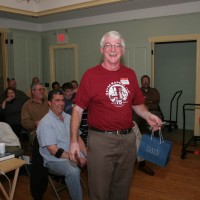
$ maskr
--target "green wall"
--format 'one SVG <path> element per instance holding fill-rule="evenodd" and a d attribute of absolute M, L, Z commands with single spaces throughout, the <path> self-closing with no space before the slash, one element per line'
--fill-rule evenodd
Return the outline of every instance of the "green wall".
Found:
<path fill-rule="evenodd" d="M 78 44 L 78 62 L 79 82 L 81 77 L 86 70 L 100 62 L 102 58 L 99 49 L 99 43 L 102 36 L 106 31 L 115 30 L 121 32 L 125 39 L 128 52 L 128 57 L 126 53 L 123 61 L 136 71 L 139 81 L 142 74 L 147 74 L 151 76 L 151 45 L 148 41 L 149 37 L 166 36 L 175 35 L 198 34 L 200 33 L 200 28 L 199 24 L 200 20 L 200 13 L 193 14 L 189 14 L 173 16 L 144 19 L 132 20 L 120 22 L 88 26 L 73 28 L 68 29 L 69 44 Z M 42 33 L 43 37 L 43 58 L 45 69 L 44 77 L 47 81 L 49 77 L 49 71 L 48 66 L 49 58 L 46 52 L 49 45 L 56 44 L 55 36 L 55 32 L 46 32 Z M 183 81 L 181 84 L 185 93 L 180 101 L 178 124 L 181 129 L 182 126 L 182 106 L 184 103 L 188 103 L 188 91 L 194 91 L 194 85 Z M 161 102 L 161 105 L 164 109 L 165 116 L 169 116 L 169 104 L 171 96 L 171 93 L 165 102 Z M 171 92 L 177 89 L 173 81 L 168 81 L 168 88 L 171 88 Z M 186 128 L 193 129 L 193 116 L 191 116 L 191 120 L 186 124 Z M 196 98 L 194 93 L 190 97 L 191 103 Z M 171 66 L 171 71 L 168 73 L 174 73 L 175 66 Z M 136 51 L 136 47 L 141 47 L 141 51 Z M 139 61 L 136 62 L 137 59 L 143 59 L 143 62 Z M 157 88 L 161 90 L 161 96 L 163 92 L 163 89 Z M 62 33 L 63 30 L 56 30 Z M 191 73 L 195 73 L 193 69 Z"/>
<path fill-rule="evenodd" d="M 42 33 L 42 41 L 43 63 L 43 79 L 48 82 L 49 78 L 49 45 L 56 45 L 56 32 L 63 32 L 68 29 L 69 44 L 76 44 L 78 45 L 79 81 L 80 81 L 82 75 L 86 69 L 95 65 L 101 61 L 101 55 L 99 51 L 99 43 L 101 38 L 104 33 L 111 30 L 115 30 L 121 32 L 124 37 L 126 42 L 126 46 L 130 51 L 129 64 L 131 68 L 135 69 L 137 74 L 141 74 L 140 71 L 140 67 L 134 66 L 133 53 L 135 46 L 141 46 L 147 48 L 146 62 L 147 68 L 146 73 L 150 75 L 151 71 L 151 64 L 150 45 L 147 38 L 152 37 L 170 35 L 176 35 L 193 34 L 200 33 L 200 28 L 199 24 L 200 18 L 200 13 L 193 14 L 189 14 L 174 16 L 162 17 L 146 19 L 132 20 L 120 22 L 95 25 L 74 28 L 59 30 L 51 31 Z M 141 68 L 142 73 L 145 70 Z"/>
<path fill-rule="evenodd" d="M 99 43 L 101 38 L 104 33 L 109 31 L 114 30 L 118 31 L 122 33 L 125 39 L 126 43 L 126 53 L 123 59 L 123 62 L 136 71 L 137 76 L 139 81 L 142 74 L 147 74 L 151 76 L 151 44 L 147 41 L 151 37 L 177 35 L 200 34 L 200 28 L 199 24 L 200 20 L 200 13 L 194 13 L 192 14 L 188 14 L 172 16 L 152 18 L 146 19 L 137 19 L 119 22 L 102 24 L 87 26 L 71 28 L 64 27 L 62 30 L 57 30 L 45 32 L 37 33 L 41 36 L 42 46 L 42 83 L 50 82 L 50 67 L 49 46 L 57 44 L 56 39 L 56 33 L 65 33 L 67 29 L 68 39 L 68 44 L 76 44 L 78 47 L 78 79 L 79 83 L 84 72 L 89 68 L 101 62 L 102 57 L 99 50 Z M 189 88 L 188 87 L 187 83 L 183 83 L 183 88 L 188 88 L 188 91 L 190 90 L 194 90 L 194 88 Z M 169 87 L 173 88 L 174 84 L 175 83 L 169 82 Z M 14 32 L 18 30 L 12 30 Z M 25 34 L 28 31 L 24 31 Z M 37 34 L 34 31 L 33 34 Z M 165 105 L 169 107 L 169 104 Z"/>

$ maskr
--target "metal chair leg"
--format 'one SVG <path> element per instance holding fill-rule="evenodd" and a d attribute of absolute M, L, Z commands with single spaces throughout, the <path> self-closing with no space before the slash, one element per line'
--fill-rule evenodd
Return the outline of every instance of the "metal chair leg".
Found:
<path fill-rule="evenodd" d="M 48 178 L 53 190 L 54 190 L 54 192 L 58 200 L 61 200 L 56 189 L 52 180 L 49 174 Z"/>

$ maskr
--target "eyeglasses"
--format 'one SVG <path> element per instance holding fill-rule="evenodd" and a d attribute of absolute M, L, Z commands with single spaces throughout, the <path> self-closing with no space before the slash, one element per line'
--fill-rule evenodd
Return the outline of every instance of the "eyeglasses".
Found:
<path fill-rule="evenodd" d="M 41 92 L 41 91 L 45 91 L 45 88 L 41 88 L 37 89 L 33 89 L 33 90 L 37 90 Z"/>
<path fill-rule="evenodd" d="M 14 78 L 7 78 L 7 81 L 14 80 L 16 79 Z"/>
<path fill-rule="evenodd" d="M 110 50 L 114 47 L 116 50 L 120 50 L 122 47 L 122 45 L 118 43 L 117 43 L 113 45 L 109 43 L 107 43 L 104 45 L 104 49 L 109 50 Z"/>

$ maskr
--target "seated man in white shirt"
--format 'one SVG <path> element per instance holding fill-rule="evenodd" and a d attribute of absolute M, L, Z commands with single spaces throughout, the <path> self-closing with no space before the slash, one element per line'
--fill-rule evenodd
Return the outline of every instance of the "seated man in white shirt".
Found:
<path fill-rule="evenodd" d="M 48 96 L 48 102 L 50 109 L 48 113 L 43 117 L 38 126 L 37 131 L 37 135 L 40 148 L 40 152 L 44 160 L 44 166 L 61 175 L 65 175 L 65 181 L 68 188 L 69 193 L 72 200 L 82 200 L 82 194 L 80 180 L 80 170 L 78 166 L 82 167 L 86 164 L 86 160 L 87 154 L 86 148 L 81 138 L 79 136 L 79 143 L 81 148 L 82 156 L 76 163 L 69 160 L 69 156 L 70 132 L 70 122 L 71 116 L 67 114 L 63 111 L 64 109 L 64 99 L 63 92 L 59 90 L 52 90 Z"/>

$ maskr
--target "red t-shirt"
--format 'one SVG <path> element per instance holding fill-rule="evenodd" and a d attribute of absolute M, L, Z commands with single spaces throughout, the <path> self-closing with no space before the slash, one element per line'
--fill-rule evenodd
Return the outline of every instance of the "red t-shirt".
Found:
<path fill-rule="evenodd" d="M 132 119 L 132 105 L 139 105 L 144 103 L 144 98 L 142 93 L 138 85 L 137 79 L 134 71 L 131 69 L 120 64 L 120 69 L 116 71 L 111 71 L 107 70 L 100 65 L 95 66 L 86 71 L 82 78 L 75 98 L 74 103 L 84 109 L 88 109 L 88 125 L 102 130 L 119 130 L 129 128 L 133 126 Z"/>

